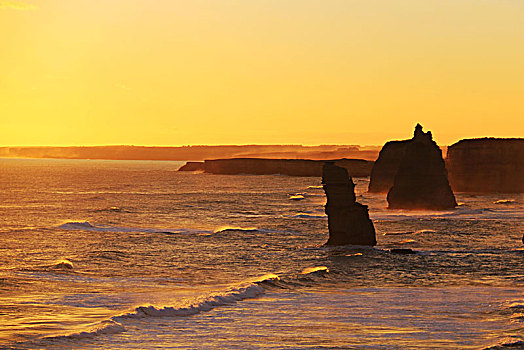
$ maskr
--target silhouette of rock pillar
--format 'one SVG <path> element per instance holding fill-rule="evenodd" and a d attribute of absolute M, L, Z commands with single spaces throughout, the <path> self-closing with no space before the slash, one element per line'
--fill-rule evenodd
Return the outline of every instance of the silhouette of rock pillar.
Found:
<path fill-rule="evenodd" d="M 323 187 L 327 197 L 327 202 L 325 207 L 325 211 L 328 216 L 329 239 L 325 245 L 363 245 L 372 246 L 376 245 L 375 229 L 373 224 L 369 217 L 367 206 L 356 202 L 354 190 L 355 186 L 346 169 L 335 165 L 334 162 L 326 162 L 323 167 L 322 181 Z"/>

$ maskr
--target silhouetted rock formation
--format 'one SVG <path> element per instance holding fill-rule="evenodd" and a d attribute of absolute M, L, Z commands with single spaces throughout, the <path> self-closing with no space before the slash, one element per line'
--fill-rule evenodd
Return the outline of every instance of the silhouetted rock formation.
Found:
<path fill-rule="evenodd" d="M 365 245 L 372 246 L 376 245 L 375 231 L 374 226 L 369 217 L 367 206 L 356 202 L 354 190 L 354 184 L 346 169 L 335 165 L 334 162 L 326 162 L 323 167 L 322 178 L 323 187 L 327 197 L 327 202 L 325 207 L 325 211 L 328 216 L 329 238 L 326 245 Z"/>
<path fill-rule="evenodd" d="M 178 171 L 204 171 L 204 162 L 196 162 L 188 161 L 188 162 L 177 170 Z"/>
<path fill-rule="evenodd" d="M 325 161 L 297 159 L 273 159 L 251 158 L 233 158 L 231 159 L 225 159 L 205 160 L 204 165 L 204 170 L 206 173 L 219 174 L 243 174 L 266 175 L 277 174 L 293 176 L 322 176 L 322 168 Z M 366 177 L 370 175 L 373 162 L 359 159 L 343 159 L 336 160 L 336 164 L 346 169 L 353 177 Z"/>
<path fill-rule="evenodd" d="M 524 192 L 524 139 L 509 139 L 483 138 L 481 139 L 468 139 L 459 141 L 448 148 L 447 157 L 450 184 L 454 191 L 487 193 L 494 192 L 519 193 Z"/>
<path fill-rule="evenodd" d="M 369 192 L 378 193 L 387 193 L 393 185 L 394 179 L 404 155 L 406 147 L 412 140 L 403 140 L 401 141 L 390 141 L 385 144 L 381 150 L 378 158 L 372 168 L 368 190 Z"/>
<path fill-rule="evenodd" d="M 392 254 L 407 255 L 417 254 L 416 251 L 413 250 L 409 248 L 393 248 L 389 250 Z"/>
<path fill-rule="evenodd" d="M 421 124 L 417 124 L 413 138 L 405 148 L 403 157 L 396 174 L 393 186 L 389 191 L 387 197 L 389 208 L 412 209 L 423 209 L 440 210 L 454 208 L 457 204 L 449 183 L 444 161 L 442 157 L 442 153 L 436 142 L 432 140 L 431 132 L 423 133 Z"/>

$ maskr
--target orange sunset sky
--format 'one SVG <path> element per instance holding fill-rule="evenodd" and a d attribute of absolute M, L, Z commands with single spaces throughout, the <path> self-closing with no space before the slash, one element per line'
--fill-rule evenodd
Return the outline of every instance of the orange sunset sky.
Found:
<path fill-rule="evenodd" d="M 471 136 L 522 137 L 524 133 L 524 0 L 215 0 L 0 0 L 0 145 L 95 145 L 118 144 L 154 145 L 213 144 L 346 144 L 379 145 L 388 140 L 410 137 L 416 121 L 431 129 L 438 143 L 446 145 Z"/>

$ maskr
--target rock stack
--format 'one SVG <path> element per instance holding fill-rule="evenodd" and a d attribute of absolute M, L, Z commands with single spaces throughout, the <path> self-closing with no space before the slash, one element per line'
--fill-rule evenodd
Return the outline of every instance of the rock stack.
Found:
<path fill-rule="evenodd" d="M 368 211 L 368 207 L 357 202 L 354 191 L 355 186 L 346 169 L 335 165 L 334 162 L 326 162 L 323 167 L 322 178 L 323 187 L 327 197 L 327 202 L 325 207 L 325 211 L 328 216 L 329 238 L 326 245 L 363 245 L 372 246 L 376 245 L 375 229 L 373 224 L 369 217 Z"/>
<path fill-rule="evenodd" d="M 448 181 L 447 173 L 441 151 L 436 142 L 432 140 L 431 132 L 423 132 L 421 124 L 417 124 L 412 140 L 407 144 L 397 172 L 395 176 L 393 186 L 389 191 L 387 197 L 389 208 L 404 209 L 418 209 L 441 210 L 454 208 L 457 204 L 455 198 Z"/>
<path fill-rule="evenodd" d="M 402 160 L 404 156 L 406 147 L 412 140 L 400 140 L 398 141 L 388 141 L 382 148 L 376 161 L 375 162 L 371 171 L 370 180 L 368 191 L 372 193 L 387 193 L 393 185 L 395 176 Z"/>

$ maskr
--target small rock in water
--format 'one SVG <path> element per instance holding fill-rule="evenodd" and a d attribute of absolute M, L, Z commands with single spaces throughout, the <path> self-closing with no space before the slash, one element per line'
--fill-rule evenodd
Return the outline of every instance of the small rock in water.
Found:
<path fill-rule="evenodd" d="M 412 254 L 416 254 L 416 251 L 413 250 L 408 248 L 393 248 L 389 251 L 393 254 L 400 254 L 405 255 Z"/>

